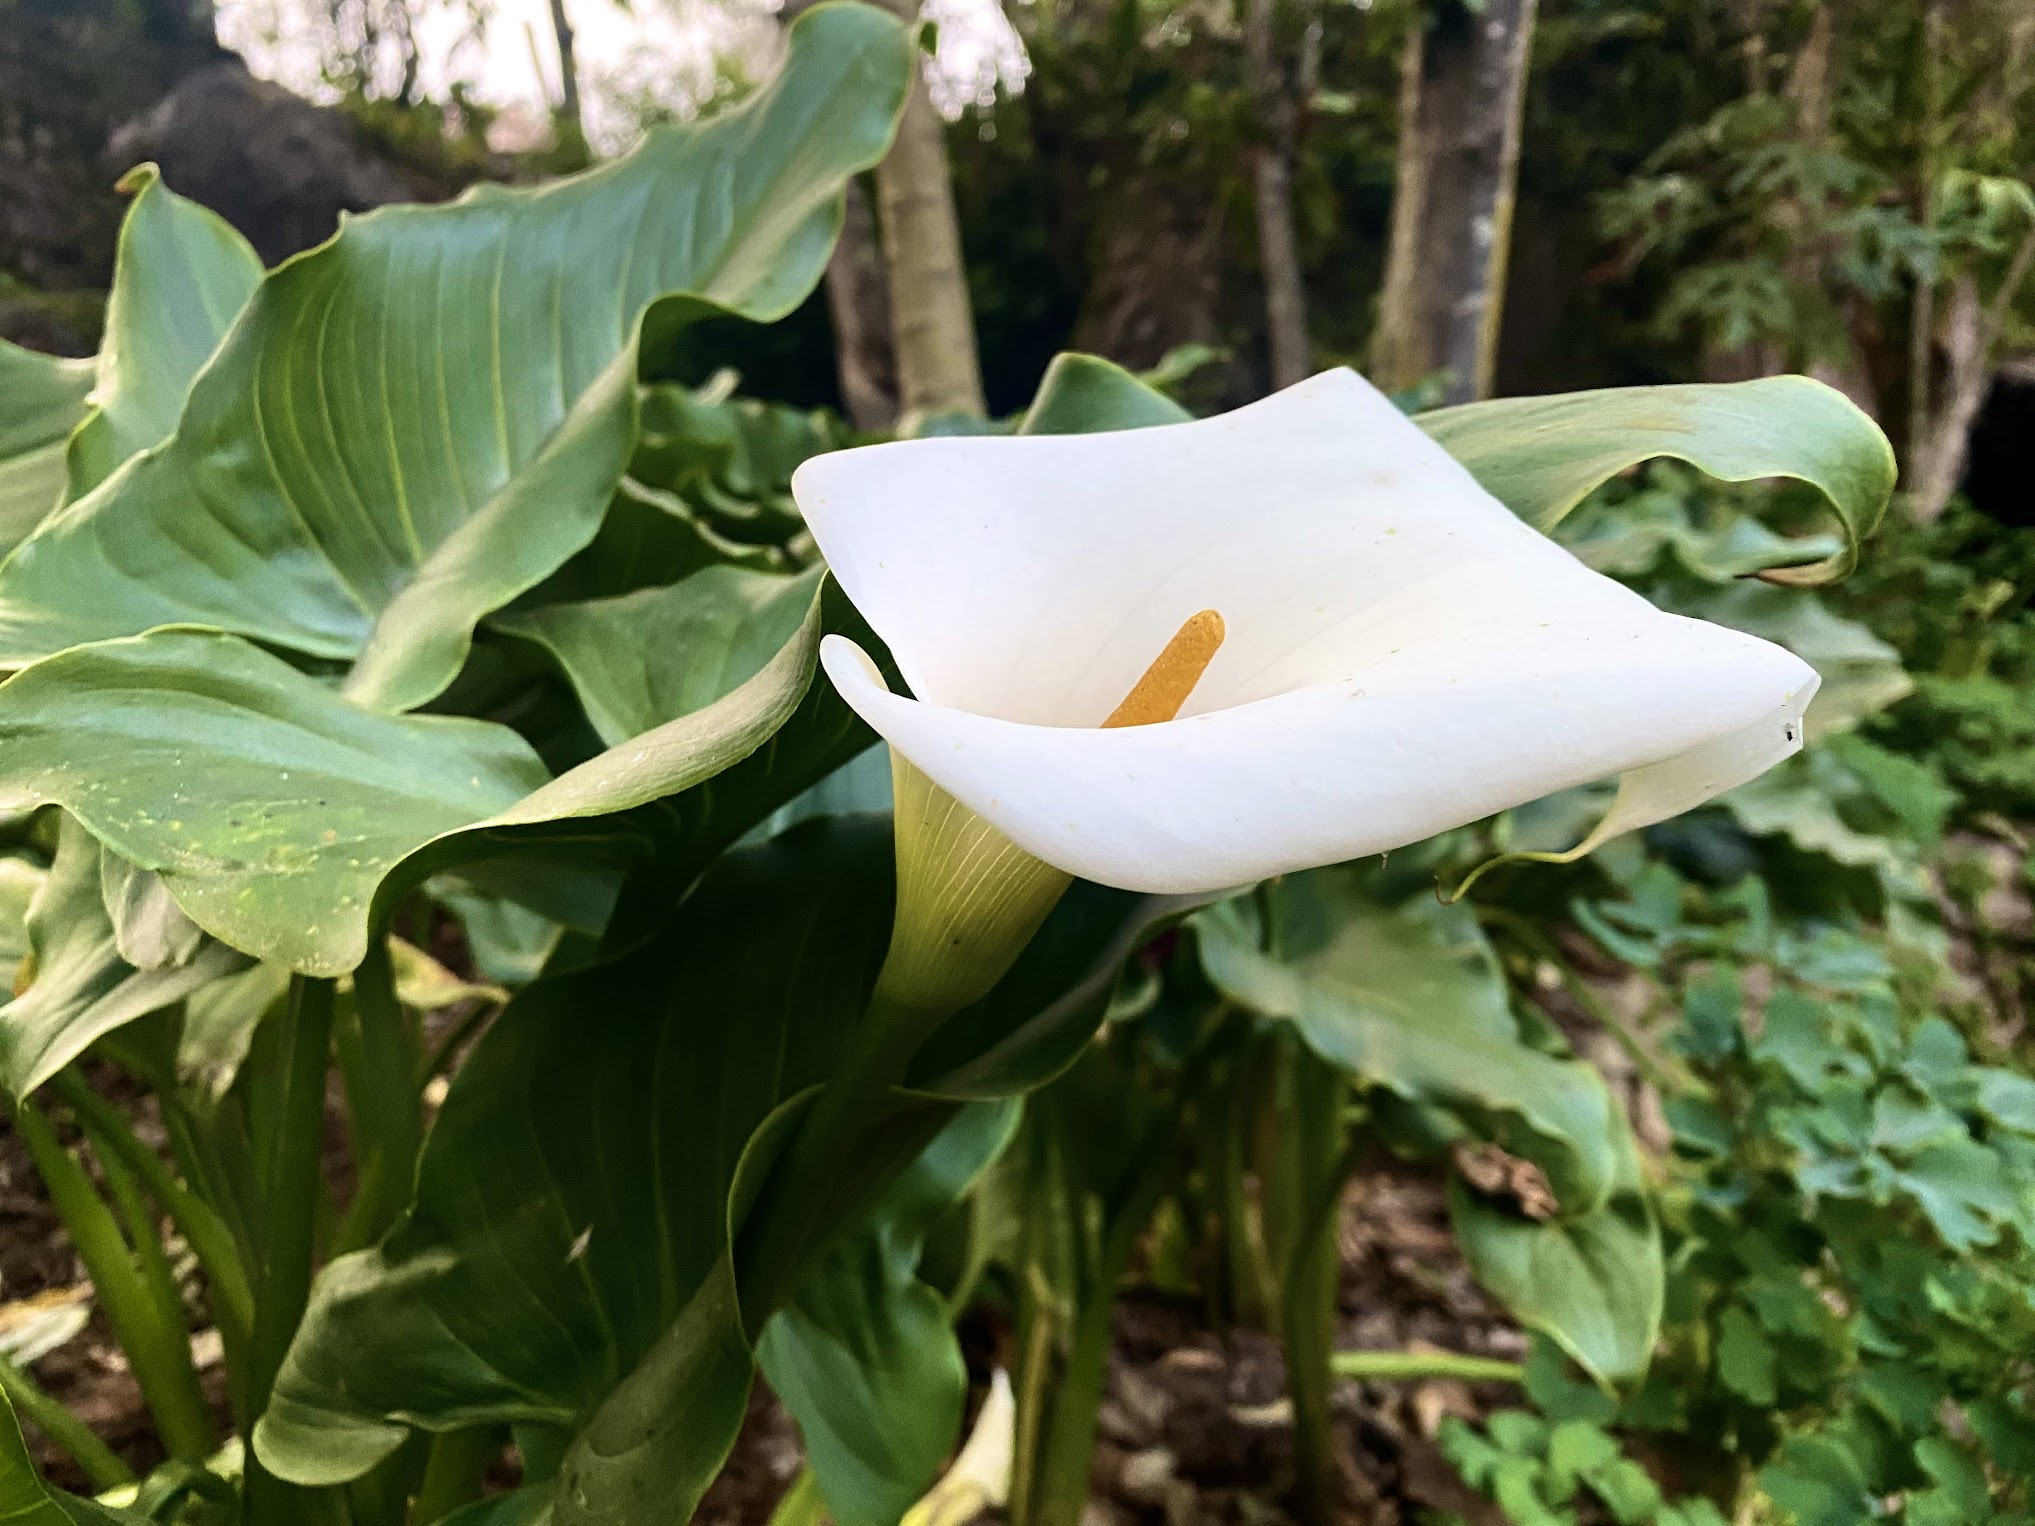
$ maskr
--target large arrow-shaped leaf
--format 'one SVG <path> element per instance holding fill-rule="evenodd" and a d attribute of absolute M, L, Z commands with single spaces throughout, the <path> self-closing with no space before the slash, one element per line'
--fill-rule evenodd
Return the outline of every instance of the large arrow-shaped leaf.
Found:
<path fill-rule="evenodd" d="M 1225 995 L 1263 1016 L 1292 1021 L 1310 1048 L 1358 1078 L 1415 1102 L 1456 1114 L 1543 1168 L 1566 1210 L 1586 1213 L 1601 1205 L 1610 1191 L 1625 1126 L 1601 1080 L 1590 1066 L 1532 1051 L 1519 1041 L 1502 974 L 1468 906 L 1443 906 L 1426 887 L 1393 896 L 1376 869 L 1342 866 L 1286 877 L 1269 891 L 1272 921 L 1268 928 L 1253 898 L 1235 899 L 1198 914 L 1193 921 L 1204 969 Z"/>
<path fill-rule="evenodd" d="M 208 209 L 170 192 L 152 164 L 130 172 L 119 185 L 134 196 L 122 225 L 91 402 L 95 407 L 69 446 L 69 496 L 82 497 L 133 455 L 160 443 L 174 431 L 191 385 L 261 281 L 261 260 L 238 232 Z"/>
<path fill-rule="evenodd" d="M 351 222 L 333 242 L 270 273 L 191 394 L 174 437 L 48 523 L 0 569 L 0 664 L 18 666 L 69 646 L 182 622 L 238 632 L 315 656 L 356 661 L 348 692 L 379 709 L 409 709 L 439 693 L 461 666 L 475 621 L 548 575 L 594 535 L 635 445 L 637 324 L 658 297 L 681 293 L 676 316 L 721 309 L 763 319 L 787 313 L 819 279 L 839 222 L 842 182 L 882 156 L 913 64 L 905 29 L 875 9 L 846 4 L 817 7 L 794 26 L 785 68 L 743 106 L 704 123 L 663 128 L 624 161 L 537 191 L 483 187 L 447 207 L 387 209 Z"/>
<path fill-rule="evenodd" d="M 709 1286 L 724 1255 L 728 1195 L 751 1136 L 787 1097 L 825 1077 L 860 1018 L 889 917 L 890 843 L 883 823 L 813 823 L 717 864 L 666 936 L 622 964 L 543 981 L 518 996 L 458 1076 L 423 1157 L 415 1209 L 381 1248 L 340 1260 L 325 1271 L 255 1441 L 263 1459 L 284 1476 L 319 1484 L 353 1478 L 403 1441 L 410 1423 L 436 1431 L 492 1419 L 578 1426 L 683 1311 L 733 1334 L 736 1369 L 699 1393 L 696 1430 L 670 1442 L 696 1454 L 699 1487 L 712 1477 L 739 1423 L 750 1374 L 737 1311 Z M 668 1519 L 684 1520 L 689 1503 L 671 1500 Z"/>
<path fill-rule="evenodd" d="M 601 739 L 612 747 L 705 705 L 756 671 L 795 634 L 809 610 L 824 570 L 818 566 L 795 578 L 727 565 L 702 569 L 672 586 L 496 616 L 490 624 L 538 643 L 559 661 Z"/>
<path fill-rule="evenodd" d="M 9 1526 L 144 1526 L 146 1518 L 130 1511 L 110 1509 L 49 1488 L 39 1480 L 9 1401 L 0 1393 L 0 1521 Z"/>
<path fill-rule="evenodd" d="M 0 340 L 0 548 L 10 548 L 26 536 L 62 501 L 65 479 L 65 451 L 70 434 L 86 416 L 94 372 L 92 362 L 47 356 Z"/>
<path fill-rule="evenodd" d="M 141 166 L 120 184 L 135 195 L 120 228 L 101 353 L 96 360 L 61 360 L 0 343 L 0 551 L 13 549 L 67 496 L 79 497 L 134 454 L 171 434 L 190 385 L 261 278 L 261 263 L 241 237 L 214 214 L 164 188 L 153 166 Z"/>
<path fill-rule="evenodd" d="M 1767 569 L 1759 575 L 1775 582 L 1821 583 L 1843 576 L 1856 564 L 1860 544 L 1878 523 L 1894 488 L 1897 464 L 1878 426 L 1838 392 L 1806 377 L 1780 376 L 1733 384 L 1695 384 L 1603 390 L 1475 403 L 1418 415 L 1415 420 L 1499 499 L 1538 529 L 1549 531 L 1591 491 L 1627 467 L 1662 456 L 1684 460 L 1728 482 L 1785 476 L 1809 483 L 1826 495 L 1846 540 L 1842 552 L 1805 566 Z"/>
<path fill-rule="evenodd" d="M 790 1301 L 766 1325 L 757 1346 L 758 1362 L 773 1390 L 798 1422 L 821 1495 L 838 1526 L 894 1526 L 933 1483 L 960 1430 L 967 1387 L 966 1371 L 947 1300 L 916 1277 L 925 1235 L 941 1214 L 952 1208 L 1009 1143 L 1019 1114 L 1016 1104 L 978 1103 L 964 1110 L 891 1187 L 869 1225 L 817 1257 Z"/>
<path fill-rule="evenodd" d="M 37 664 L 0 687 L 0 802 L 64 805 L 122 858 L 156 874 L 195 923 L 238 950 L 313 974 L 340 974 L 360 962 L 377 898 L 398 894 L 430 874 L 487 860 L 566 854 L 577 877 L 638 855 L 654 836 L 673 852 L 679 883 L 758 821 L 870 743 L 868 733 L 814 672 L 823 629 L 862 629 L 837 593 L 798 583 L 807 611 L 794 636 L 766 660 L 751 646 L 738 661 L 700 632 L 687 652 L 639 655 L 712 673 L 727 691 L 553 779 L 514 731 L 485 721 L 435 716 L 391 716 L 364 708 L 237 637 L 173 630 L 76 648 Z M 747 627 L 739 620 L 713 626 L 720 640 L 738 643 Z M 637 810 L 663 801 L 652 820 Z"/>

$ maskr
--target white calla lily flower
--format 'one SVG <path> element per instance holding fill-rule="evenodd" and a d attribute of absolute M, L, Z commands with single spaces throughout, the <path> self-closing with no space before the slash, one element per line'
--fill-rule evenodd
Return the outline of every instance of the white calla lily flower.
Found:
<path fill-rule="evenodd" d="M 1617 802 L 1583 848 L 1684 811 L 1761 773 L 1798 749 L 1817 673 L 1786 649 L 1730 629 L 1662 612 L 1517 519 L 1367 381 L 1340 369 L 1213 419 L 1110 434 L 923 439 L 822 455 L 799 467 L 793 490 L 835 577 L 890 650 L 914 697 L 891 693 L 867 655 L 839 636 L 824 642 L 821 661 L 845 701 L 927 778 L 1045 864 L 1113 887 L 1190 894 L 1392 849 L 1567 788 L 1622 775 Z M 1215 610 L 1226 635 L 1175 720 L 1105 729 L 1101 725 L 1186 620 Z"/>

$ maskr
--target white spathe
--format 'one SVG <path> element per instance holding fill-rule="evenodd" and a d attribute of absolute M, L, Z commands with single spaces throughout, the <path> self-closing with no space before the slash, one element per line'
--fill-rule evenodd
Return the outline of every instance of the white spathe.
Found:
<path fill-rule="evenodd" d="M 890 650 L 915 699 L 893 694 L 853 642 L 827 637 L 820 658 L 841 695 L 898 753 L 1036 857 L 1081 877 L 1138 892 L 1197 893 L 1392 849 L 1563 789 L 1622 775 L 1618 802 L 1591 842 L 1673 816 L 1759 774 L 1797 749 L 1817 674 L 1787 649 L 1717 625 L 1663 613 L 1521 522 L 1363 378 L 1337 369 L 1216 419 L 1104 435 L 932 438 L 821 455 L 799 467 L 792 488 L 835 577 Z M 1207 607 L 1223 615 L 1228 637 L 1177 720 L 1151 726 L 1097 729 L 1187 617 Z"/>

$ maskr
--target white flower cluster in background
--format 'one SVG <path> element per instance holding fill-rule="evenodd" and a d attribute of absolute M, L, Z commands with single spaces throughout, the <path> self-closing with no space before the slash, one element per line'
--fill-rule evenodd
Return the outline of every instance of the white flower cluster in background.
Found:
<path fill-rule="evenodd" d="M 458 88 L 500 113 L 490 146 L 513 152 L 542 145 L 562 91 L 549 0 L 216 0 L 218 36 L 259 74 L 319 101 L 335 100 L 335 66 L 358 78 L 368 94 L 387 94 L 406 71 L 402 51 L 412 48 L 416 98 L 445 104 Z M 575 39 L 585 132 L 598 153 L 622 152 L 650 125 L 718 109 L 769 77 L 783 55 L 782 0 L 564 0 Z M 997 0 L 925 0 L 921 18 L 937 28 L 937 46 L 924 71 L 931 100 L 948 121 L 993 103 L 997 91 L 1020 92 L 1032 68 L 1019 34 Z"/>
<path fill-rule="evenodd" d="M 949 121 L 957 120 L 970 105 L 983 110 L 993 105 L 998 87 L 1013 95 L 1021 91 L 1032 67 L 1022 41 L 998 0 L 923 0 L 921 18 L 937 27 L 937 44 L 926 70 L 927 90 L 937 110 Z"/>

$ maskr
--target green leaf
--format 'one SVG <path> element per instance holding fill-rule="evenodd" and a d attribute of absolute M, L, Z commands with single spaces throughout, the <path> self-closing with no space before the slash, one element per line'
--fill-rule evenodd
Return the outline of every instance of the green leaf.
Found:
<path fill-rule="evenodd" d="M 1177 403 L 1116 364 L 1094 356 L 1070 352 L 1057 355 L 1049 365 L 1033 401 L 1018 428 L 1020 435 L 1070 434 L 1129 429 L 1189 421 L 1191 415 Z"/>
<path fill-rule="evenodd" d="M 869 1225 L 821 1255 L 787 1305 L 766 1324 L 757 1346 L 758 1362 L 772 1389 L 798 1422 L 827 1512 L 841 1526 L 894 1526 L 933 1483 L 960 1434 L 967 1389 L 966 1370 L 946 1301 L 916 1277 L 924 1236 L 1009 1143 L 1019 1112 L 1009 1103 L 979 1103 L 966 1108 L 887 1193 Z"/>
<path fill-rule="evenodd" d="M 1835 1437 L 1811 1434 L 1790 1437 L 1782 1446 L 1778 1457 L 1758 1472 L 1759 1485 L 1800 1526 L 1853 1526 L 1878 1516 L 1878 1502 L 1858 1458 Z"/>
<path fill-rule="evenodd" d="M 1442 905 L 1428 888 L 1394 898 L 1381 895 L 1382 875 L 1364 866 L 1344 865 L 1285 877 L 1261 894 L 1273 910 L 1268 928 L 1253 897 L 1233 899 L 1193 917 L 1203 968 L 1222 993 L 1262 1016 L 1293 1021 L 1306 1043 L 1326 1060 L 1411 1102 L 1442 1108 L 1542 1168 L 1566 1210 L 1588 1214 L 1605 1202 L 1626 1130 L 1594 1069 L 1529 1049 L 1519 1041 L 1501 970 L 1468 905 Z"/>
<path fill-rule="evenodd" d="M 355 661 L 347 692 L 377 709 L 406 710 L 435 697 L 460 669 L 476 620 L 542 580 L 595 535 L 635 445 L 638 322 L 648 313 L 659 332 L 712 310 L 770 319 L 790 311 L 819 279 L 839 223 L 843 181 L 882 157 L 910 75 L 910 44 L 900 24 L 870 7 L 831 4 L 795 24 L 784 69 L 741 106 L 703 122 L 662 127 L 626 159 L 540 190 L 480 186 L 448 206 L 388 208 L 350 222 L 334 240 L 270 273 L 193 389 L 172 439 L 47 524 L 0 569 L 0 664 L 16 666 L 79 643 L 183 623 L 236 632 L 315 657 Z"/>
<path fill-rule="evenodd" d="M 258 285 L 264 272 L 258 256 L 237 231 L 209 210 L 170 192 L 153 164 L 132 169 L 118 184 L 134 197 L 122 222 L 91 402 L 93 409 L 69 444 L 69 496 L 75 500 L 98 485 L 128 458 L 167 439 L 175 429 L 192 383 Z"/>
<path fill-rule="evenodd" d="M 1459 1244 L 1477 1280 L 1527 1327 L 1543 1332 L 1600 1382 L 1637 1377 L 1647 1367 L 1659 1329 L 1665 1296 L 1665 1265 L 1658 1227 L 1647 1200 L 1634 1147 L 1627 1138 L 1619 1149 L 1617 1182 L 1607 1202 L 1592 1211 L 1539 1223 L 1475 1195 L 1459 1180 L 1450 1183 L 1450 1216 Z"/>
<path fill-rule="evenodd" d="M 0 1393 L 0 1521 L 9 1526 L 123 1526 L 123 1522 L 146 1526 L 146 1517 L 130 1511 L 113 1509 L 51 1489 L 39 1480 L 12 1408 L 4 1393 Z"/>
<path fill-rule="evenodd" d="M 1775 567 L 1784 567 L 1835 554 L 1843 548 L 1841 536 L 1794 538 L 1780 535 L 1749 515 L 1712 502 L 1712 495 L 1702 494 L 1690 472 L 1668 469 L 1647 473 L 1646 484 L 1633 494 L 1591 499 L 1563 520 L 1554 537 L 1593 569 L 1632 582 L 1654 574 L 1686 574 L 1707 583 L 1725 585 Z"/>
<path fill-rule="evenodd" d="M 1734 1304 L 1725 1311 L 1719 1324 L 1718 1365 L 1719 1376 L 1727 1387 L 1755 1405 L 1771 1408 L 1777 1395 L 1778 1352 L 1756 1318 L 1744 1307 Z"/>
<path fill-rule="evenodd" d="M 1806 377 L 1783 376 L 1730 384 L 1693 384 L 1606 390 L 1475 403 L 1416 415 L 1417 422 L 1516 514 L 1548 532 L 1594 489 L 1630 466 L 1663 456 L 1683 460 L 1727 482 L 1786 476 L 1809 483 L 1826 495 L 1846 540 L 1843 552 L 1806 565 L 1763 571 L 1768 581 L 1811 584 L 1842 578 L 1856 565 L 1860 543 L 1874 530 L 1893 491 L 1897 464 L 1878 426 L 1837 391 Z"/>
<path fill-rule="evenodd" d="M 1144 896 L 1076 880 L 990 995 L 949 1018 L 918 1055 L 910 1082 L 915 1090 L 956 1100 L 995 1098 L 1029 1091 L 1055 1078 L 1078 1058 L 1101 1024 L 1125 963 L 1144 943 L 1206 902 L 1206 897 Z"/>
<path fill-rule="evenodd" d="M 0 991 L 12 992 L 23 959 L 32 950 L 27 922 L 30 909 L 45 880 L 47 870 L 39 863 L 25 855 L 0 857 Z"/>
<path fill-rule="evenodd" d="M 415 1208 L 380 1248 L 339 1259 L 322 1273 L 255 1444 L 279 1475 L 319 1485 L 356 1477 L 401 1443 L 410 1424 L 433 1432 L 498 1421 L 582 1424 L 676 1319 L 696 1319 L 706 1351 L 732 1340 L 739 1362 L 700 1389 L 694 1428 L 675 1440 L 702 1489 L 731 1443 L 746 1400 L 750 1367 L 730 1289 L 717 1282 L 737 1165 L 755 1133 L 787 1097 L 827 1075 L 860 1018 L 890 915 L 890 842 L 881 822 L 816 823 L 723 859 L 663 936 L 622 963 L 541 980 L 516 997 L 457 1075 L 421 1161 Z M 685 1519 L 691 1502 L 672 1499 L 662 1519 Z"/>
<path fill-rule="evenodd" d="M 61 828 L 57 855 L 28 912 L 27 930 L 35 961 L 35 977 L 23 993 L 0 1008 L 0 1084 L 15 1098 L 25 1097 L 85 1051 L 101 1035 L 176 1002 L 245 966 L 245 957 L 222 944 L 206 940 L 185 964 L 138 970 L 122 957 L 101 891 L 101 847 L 77 821 L 67 818 Z"/>
<path fill-rule="evenodd" d="M 43 355 L 0 340 L 0 553 L 9 550 L 26 537 L 60 504 L 64 493 L 66 446 L 73 431 L 90 410 L 86 399 L 93 385 L 94 362 Z"/>
<path fill-rule="evenodd" d="M 365 709 L 238 638 L 175 630 L 74 649 L 38 664 L 0 688 L 0 801 L 64 804 L 123 858 L 155 873 L 194 922 L 237 949 L 311 974 L 341 974 L 360 962 L 375 907 L 450 869 L 481 880 L 564 920 L 574 904 L 598 904 L 597 931 L 620 870 L 662 842 L 672 895 L 708 860 L 785 802 L 870 744 L 871 736 L 827 685 L 812 682 L 823 629 L 865 630 L 830 583 L 814 598 L 796 635 L 751 678 L 712 701 L 552 779 L 517 734 L 489 722 L 436 716 L 393 717 Z"/>
<path fill-rule="evenodd" d="M 1726 587 L 1671 600 L 1673 611 L 1727 626 L 1782 644 L 1816 669 L 1822 681 L 1805 718 L 1809 741 L 1848 730 L 1907 696 L 1915 688 L 1896 649 L 1859 624 L 1837 616 L 1810 591 L 1741 580 Z"/>
<path fill-rule="evenodd" d="M 1961 1254 L 1999 1239 L 2000 1226 L 2015 1223 L 2022 1210 L 2019 1193 L 1998 1153 L 1967 1137 L 1926 1148 L 1895 1170 L 1894 1181 L 1917 1203 L 1948 1247 Z"/>
<path fill-rule="evenodd" d="M 61 803 L 124 859 L 157 873 L 184 911 L 214 936 L 254 956 L 326 976 L 353 968 L 365 946 L 365 923 L 376 887 L 395 864 L 431 838 L 497 814 L 545 784 L 545 770 L 524 742 L 504 727 L 455 717 L 388 717 L 349 703 L 279 659 L 233 637 L 165 630 L 148 636 L 76 648 L 26 670 L 0 689 L 0 793 L 20 803 Z"/>
<path fill-rule="evenodd" d="M 705 706 L 753 676 L 795 636 L 814 601 L 824 569 L 816 567 L 796 577 L 714 565 L 675 584 L 582 603 L 559 604 L 493 617 L 492 626 L 529 639 L 547 650 L 565 672 L 601 739 L 611 747 Z"/>
<path fill-rule="evenodd" d="M 2035 1134 L 2035 1080 L 2018 1072 L 1995 1067 L 1979 1067 L 1972 1072 L 1976 1078 L 1976 1100 L 1979 1111 L 1996 1124 L 2019 1133 Z"/>

